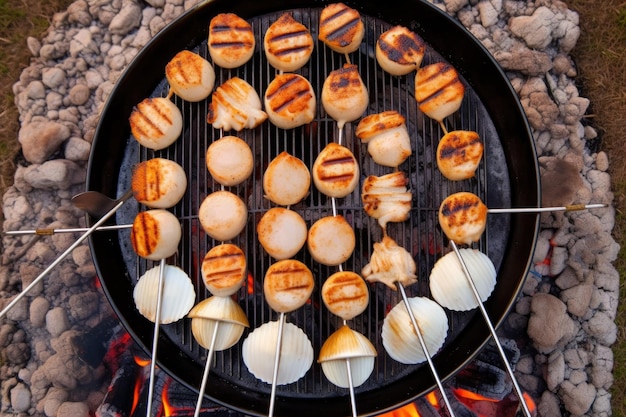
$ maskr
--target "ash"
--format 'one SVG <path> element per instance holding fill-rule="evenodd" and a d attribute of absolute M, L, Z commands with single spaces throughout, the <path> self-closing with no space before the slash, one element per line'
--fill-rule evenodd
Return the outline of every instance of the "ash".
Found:
<path fill-rule="evenodd" d="M 125 66 L 162 27 L 193 5 L 182 1 L 146 0 L 77 0 L 65 11 L 54 16 L 49 31 L 42 39 L 27 39 L 33 58 L 13 88 L 22 126 L 18 138 L 23 148 L 13 187 L 3 196 L 4 230 L 44 227 L 75 227 L 84 223 L 84 214 L 73 207 L 68 199 L 84 189 L 87 162 L 99 112 Z M 520 298 L 498 333 L 517 342 L 521 353 L 515 371 L 521 386 L 536 399 L 540 416 L 610 416 L 613 357 L 611 346 L 618 336 L 614 321 L 617 308 L 619 277 L 612 265 L 620 249 L 611 236 L 616 212 L 612 207 L 601 210 L 543 214 L 533 264 Z M 580 96 L 575 81 L 577 72 L 570 55 L 579 37 L 578 16 L 559 0 L 518 1 L 430 0 L 468 28 L 500 62 L 520 98 L 533 131 L 541 169 L 544 206 L 612 202 L 608 155 L 595 149 L 599 140 L 596 130 L 583 121 L 590 101 Z M 112 375 L 105 365 L 87 361 L 72 341 L 98 328 L 114 314 L 99 287 L 87 244 L 78 248 L 0 322 L 1 415 L 27 416 L 90 416 L 101 405 Z M 49 237 L 4 237 L 0 270 L 0 305 L 5 305 L 79 236 L 59 233 Z"/>

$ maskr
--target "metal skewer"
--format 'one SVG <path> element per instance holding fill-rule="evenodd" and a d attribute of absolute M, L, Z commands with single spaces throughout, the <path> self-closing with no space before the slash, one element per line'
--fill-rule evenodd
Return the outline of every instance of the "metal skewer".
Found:
<path fill-rule="evenodd" d="M 524 413 L 528 417 L 533 417 L 527 405 L 522 391 L 519 385 L 496 333 L 495 329 L 488 315 L 479 293 L 474 283 L 470 273 L 456 244 L 452 239 L 450 243 L 460 263 L 464 273 L 475 297 L 479 308 L 483 316 L 498 350 L 502 358 L 507 371 L 510 377 Z"/>
<path fill-rule="evenodd" d="M 12 236 L 31 235 L 48 236 L 59 233 L 68 233 L 87 232 L 92 228 L 82 228 L 42 228 L 21 230 L 7 231 L 2 232 L 2 236 Z M 124 224 L 120 225 L 102 226 L 96 228 L 95 231 L 100 231 L 119 230 L 131 228 L 133 224 Z"/>
<path fill-rule="evenodd" d="M 276 383 L 278 375 L 279 364 L 282 345 L 282 339 L 285 320 L 285 313 L 281 311 L 279 321 L 279 325 L 275 353 L 273 373 L 271 389 L 269 410 L 268 413 L 268 417 L 272 417 L 274 412 L 276 391 Z"/>
<path fill-rule="evenodd" d="M 442 397 L 451 417 L 456 417 L 447 396 L 441 380 L 432 361 L 432 360 L 421 331 L 411 308 L 403 285 L 398 281 L 398 286 L 412 324 L 416 332 L 421 347 L 425 355 L 438 387 L 442 395 Z"/>
<path fill-rule="evenodd" d="M 215 323 L 211 340 L 207 356 L 207 358 L 198 397 L 194 414 L 194 417 L 198 417 L 201 409 L 202 401 L 209 375 L 213 356 L 215 348 L 215 344 L 218 332 L 219 325 L 219 321 L 216 320 Z"/>
<path fill-rule="evenodd" d="M 2 319 L 10 309 L 14 306 L 56 266 L 87 238 L 92 233 L 105 222 L 133 195 L 132 190 L 129 190 L 122 196 L 117 204 L 106 213 L 90 228 L 71 245 L 37 277 L 1 311 L 0 312 L 0 319 Z"/>
<path fill-rule="evenodd" d="M 151 417 L 153 392 L 154 392 L 154 382 L 156 363 L 157 344 L 159 335 L 161 316 L 161 312 L 163 293 L 166 260 L 162 259 L 160 263 L 158 284 L 157 301 L 155 316 L 153 339 L 151 358 L 149 382 L 148 401 L 146 415 L 147 417 Z"/>
<path fill-rule="evenodd" d="M 350 397 L 351 406 L 352 414 L 353 417 L 357 417 L 357 413 L 355 396 L 353 379 L 352 378 L 351 369 L 350 358 L 346 358 L 345 360 L 346 364 L 346 367 L 348 375 L 348 381 Z"/>
<path fill-rule="evenodd" d="M 552 207 L 526 208 L 501 208 L 487 209 L 487 212 L 495 214 L 498 213 L 536 213 L 558 211 L 578 211 L 582 210 L 600 208 L 604 208 L 608 207 L 608 204 L 591 204 L 585 205 L 581 204 L 572 205 Z"/>

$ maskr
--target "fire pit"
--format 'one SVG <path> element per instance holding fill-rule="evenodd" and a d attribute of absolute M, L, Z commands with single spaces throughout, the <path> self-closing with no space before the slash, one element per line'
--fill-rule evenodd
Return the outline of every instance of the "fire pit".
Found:
<path fill-rule="evenodd" d="M 143 5 L 129 3 L 89 7 L 79 0 L 55 20 L 49 36 L 39 42 L 32 40 L 28 43 L 36 57 L 15 88 L 24 128 L 20 134 L 25 159 L 17 171 L 15 185 L 4 198 L 5 230 L 50 226 L 67 227 L 79 225 L 84 216 L 69 204 L 68 198 L 84 189 L 85 165 L 101 106 L 124 67 L 147 40 L 183 10 L 183 4 Z M 535 259 L 519 300 L 500 329 L 501 336 L 516 340 L 521 356 L 515 365 L 517 377 L 536 402 L 541 415 L 599 415 L 610 407 L 612 355 L 609 347 L 615 339 L 614 318 L 619 278 L 610 264 L 618 250 L 611 236 L 613 211 L 543 215 Z M 576 42 L 577 17 L 561 3 L 501 5 L 483 2 L 476 6 L 453 1 L 445 2 L 445 9 L 473 32 L 505 68 L 532 126 L 544 180 L 543 187 L 559 191 L 544 195 L 544 204 L 579 202 L 610 202 L 606 156 L 595 148 L 595 130 L 580 123 L 589 103 L 579 96 L 573 80 L 575 69 L 567 55 Z M 98 286 L 88 247 L 81 247 L 10 313 L 3 327 L 2 391 L 11 394 L 2 402 L 3 411 L 87 416 L 101 405 L 113 374 L 103 363 L 92 367 L 68 341 L 93 329 L 112 313 Z M 61 234 L 51 237 L 4 238 L 3 263 L 1 270 L 3 296 L 8 300 L 54 259 L 55 254 L 68 247 L 74 236 Z M 547 20 L 550 30 L 540 42 L 525 28 Z M 79 99 L 86 86 L 91 93 L 86 102 Z M 53 98 L 70 93 L 71 101 L 61 102 Z M 558 326 L 541 326 L 547 316 Z M 47 138 L 44 142 L 34 140 L 35 135 Z"/>

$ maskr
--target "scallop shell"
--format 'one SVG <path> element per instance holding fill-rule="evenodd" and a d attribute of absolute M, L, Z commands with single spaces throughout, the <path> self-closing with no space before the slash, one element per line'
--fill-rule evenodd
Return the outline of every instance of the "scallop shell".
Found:
<path fill-rule="evenodd" d="M 187 274 L 181 269 L 174 266 L 166 265 L 164 272 L 161 311 L 160 324 L 168 324 L 177 321 L 185 316 L 193 306 L 195 301 L 195 293 L 193 285 Z M 160 267 L 157 266 L 144 273 L 140 278 L 135 286 L 133 293 L 135 304 L 140 313 L 150 321 L 155 322 L 156 316 L 156 310 L 160 271 Z"/>
<path fill-rule="evenodd" d="M 399 362 L 406 364 L 415 364 L 423 362 L 426 358 L 405 306 L 402 301 L 394 307 L 385 318 L 382 329 L 382 339 L 383 345 L 390 357 Z M 448 331 L 448 322 L 446 314 L 442 307 L 435 302 L 425 297 L 415 297 L 407 299 L 417 322 L 429 353 L 431 357 L 440 349 L 444 342 Z"/>
<path fill-rule="evenodd" d="M 376 350 L 372 343 L 362 334 L 351 329 L 346 325 L 344 325 L 328 337 L 321 349 L 318 360 L 320 363 L 325 376 L 334 384 L 343 388 L 349 388 L 349 384 L 346 361 L 350 360 L 350 366 L 353 386 L 358 386 L 364 383 L 371 374 L 374 367 L 375 358 L 377 354 Z"/>
<path fill-rule="evenodd" d="M 212 296 L 200 302 L 189 312 L 188 317 L 192 318 L 191 323 L 192 333 L 199 344 L 206 349 L 210 348 L 212 338 L 215 327 L 218 326 L 217 333 L 214 346 L 214 350 L 219 351 L 227 349 L 231 347 L 237 343 L 241 337 L 245 328 L 250 326 L 248 320 L 239 304 L 234 301 L 231 297 L 226 297 Z"/>
<path fill-rule="evenodd" d="M 446 308 L 457 311 L 467 311 L 477 307 L 478 303 L 455 252 L 449 252 L 435 263 L 430 275 L 430 288 L 433 298 L 441 305 Z M 488 256 L 476 249 L 462 248 L 460 253 L 483 302 L 491 295 L 496 283 L 496 272 L 495 267 Z"/>
<path fill-rule="evenodd" d="M 303 331 L 295 325 L 290 323 L 284 323 L 279 364 L 276 385 L 283 385 L 292 383 L 302 378 L 311 367 L 313 360 L 313 348 L 311 342 Z M 242 354 L 243 360 L 250 372 L 257 378 L 264 382 L 272 384 L 276 347 L 280 322 L 274 321 L 264 324 L 254 330 L 243 342 Z"/>

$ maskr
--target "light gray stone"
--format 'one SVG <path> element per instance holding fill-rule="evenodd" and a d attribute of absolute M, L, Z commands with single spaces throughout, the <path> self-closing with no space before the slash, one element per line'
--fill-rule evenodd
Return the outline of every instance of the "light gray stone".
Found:
<path fill-rule="evenodd" d="M 565 304 L 557 298 L 549 294 L 538 293 L 534 296 L 531 305 L 531 313 L 528 326 L 528 334 L 537 350 L 543 353 L 549 353 L 565 345 L 576 333 L 577 329 L 572 319 L 567 315 Z"/>
<path fill-rule="evenodd" d="M 23 383 L 19 383 L 12 389 L 10 393 L 11 403 L 11 407 L 14 411 L 19 413 L 28 411 L 31 405 L 31 396 L 30 391 Z"/>
<path fill-rule="evenodd" d="M 70 324 L 68 319 L 67 314 L 65 309 L 61 307 L 55 307 L 46 314 L 46 328 L 52 337 L 56 337 L 60 335 L 68 329 Z"/>
<path fill-rule="evenodd" d="M 36 164 L 44 163 L 53 153 L 57 151 L 60 145 L 69 138 L 71 132 L 69 128 L 62 124 L 50 121 L 46 122 L 33 122 L 23 125 L 18 134 L 18 140 L 22 146 L 22 151 L 26 159 L 30 162 Z"/>

